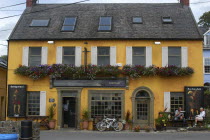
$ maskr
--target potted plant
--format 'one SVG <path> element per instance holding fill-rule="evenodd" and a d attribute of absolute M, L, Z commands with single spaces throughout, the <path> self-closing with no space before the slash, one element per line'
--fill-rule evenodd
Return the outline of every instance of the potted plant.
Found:
<path fill-rule="evenodd" d="M 160 113 L 158 118 L 156 120 L 155 118 L 156 130 L 157 130 L 161 131 L 164 125 L 165 127 L 168 121 L 168 114 L 164 112 L 161 113 Z"/>
<path fill-rule="evenodd" d="M 83 122 L 83 129 L 86 130 L 88 129 L 89 123 L 89 111 L 87 110 L 83 110 L 82 118 Z"/>
<path fill-rule="evenodd" d="M 130 116 L 131 114 L 129 110 L 126 112 L 125 119 L 126 123 L 125 126 L 125 130 L 130 130 L 131 129 L 132 121 L 131 119 L 130 121 Z"/>
<path fill-rule="evenodd" d="M 140 125 L 136 125 L 133 130 L 135 131 L 133 132 L 140 132 Z"/>
<path fill-rule="evenodd" d="M 48 108 L 49 116 L 48 120 L 49 122 L 49 127 L 50 129 L 54 129 L 55 128 L 55 124 L 56 120 L 54 119 L 55 111 L 55 107 L 56 106 L 52 105 Z"/>
<path fill-rule="evenodd" d="M 148 127 L 147 124 L 144 128 L 144 129 L 146 132 L 150 132 L 151 129 L 149 125 Z"/>

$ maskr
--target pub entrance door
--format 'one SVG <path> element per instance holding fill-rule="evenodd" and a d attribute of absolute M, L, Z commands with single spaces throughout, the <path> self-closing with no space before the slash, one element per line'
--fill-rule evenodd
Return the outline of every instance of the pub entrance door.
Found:
<path fill-rule="evenodd" d="M 63 127 L 66 128 L 76 128 L 76 97 L 63 97 Z"/>

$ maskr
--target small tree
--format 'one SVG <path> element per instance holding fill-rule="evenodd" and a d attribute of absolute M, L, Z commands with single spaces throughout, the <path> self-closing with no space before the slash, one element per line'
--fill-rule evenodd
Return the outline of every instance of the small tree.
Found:
<path fill-rule="evenodd" d="M 1 58 L 6 61 L 7 61 L 7 55 L 4 55 L 0 56 L 0 58 Z"/>
<path fill-rule="evenodd" d="M 199 20 L 198 25 L 204 27 L 210 27 L 210 11 L 206 12 L 199 18 Z"/>

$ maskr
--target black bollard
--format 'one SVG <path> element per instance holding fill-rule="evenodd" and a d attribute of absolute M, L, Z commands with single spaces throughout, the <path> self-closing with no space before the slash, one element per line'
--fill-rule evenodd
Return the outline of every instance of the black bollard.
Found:
<path fill-rule="evenodd" d="M 32 121 L 28 120 L 23 120 L 25 121 L 21 121 L 21 135 L 20 139 L 23 140 L 32 140 Z"/>

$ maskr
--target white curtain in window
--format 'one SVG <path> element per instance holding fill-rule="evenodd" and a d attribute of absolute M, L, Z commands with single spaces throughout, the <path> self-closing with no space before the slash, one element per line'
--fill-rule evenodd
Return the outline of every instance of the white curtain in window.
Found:
<path fill-rule="evenodd" d="M 168 47 L 162 47 L 162 67 L 168 66 Z"/>
<path fill-rule="evenodd" d="M 166 109 L 166 112 L 170 112 L 171 111 L 170 107 L 171 109 L 171 99 L 170 92 L 164 92 L 164 109 Z"/>
<path fill-rule="evenodd" d="M 40 116 L 46 116 L 46 91 L 40 91 Z"/>
<path fill-rule="evenodd" d="M 132 51 L 132 46 L 127 46 L 126 49 L 126 64 L 128 65 L 132 65 L 132 55 L 133 51 L 132 53 L 133 49 Z"/>
<path fill-rule="evenodd" d="M 48 47 L 42 47 L 41 59 L 41 63 L 42 65 L 47 64 L 48 56 Z"/>
<path fill-rule="evenodd" d="M 110 49 L 110 65 L 111 65 L 115 66 L 116 64 L 116 47 L 115 46 L 111 46 Z"/>
<path fill-rule="evenodd" d="M 81 56 L 82 52 L 82 47 L 78 46 L 76 47 L 75 48 L 75 66 L 81 66 L 81 62 L 82 58 L 81 60 L 82 54 Z"/>
<path fill-rule="evenodd" d="M 91 48 L 91 64 L 93 65 L 97 65 L 97 48 L 98 47 L 94 46 L 92 47 Z"/>
<path fill-rule="evenodd" d="M 146 67 L 152 66 L 152 47 L 146 47 Z"/>
<path fill-rule="evenodd" d="M 181 58 L 182 62 L 181 60 L 182 64 L 181 66 L 184 67 L 188 67 L 188 47 L 181 47 L 181 54 L 182 52 L 181 56 L 182 60 Z"/>

